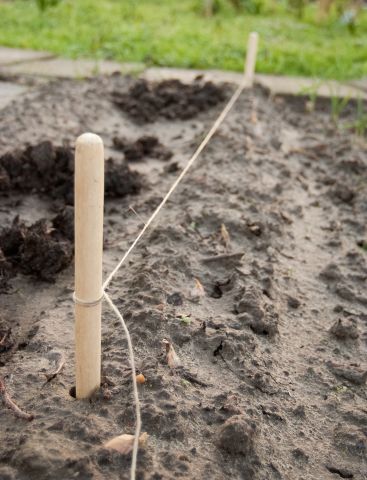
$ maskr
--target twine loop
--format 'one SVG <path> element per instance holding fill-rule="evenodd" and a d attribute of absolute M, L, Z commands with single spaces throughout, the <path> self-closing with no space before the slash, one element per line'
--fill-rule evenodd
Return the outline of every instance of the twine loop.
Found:
<path fill-rule="evenodd" d="M 86 307 L 93 307 L 99 305 L 102 301 L 104 297 L 104 291 L 101 295 L 97 300 L 91 301 L 86 301 L 82 300 L 77 297 L 75 292 L 74 291 L 72 297 L 75 304 L 78 305 Z"/>

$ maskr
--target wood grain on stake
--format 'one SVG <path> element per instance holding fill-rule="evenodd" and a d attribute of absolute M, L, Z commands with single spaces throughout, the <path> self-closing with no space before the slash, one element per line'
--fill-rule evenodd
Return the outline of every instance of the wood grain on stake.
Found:
<path fill-rule="evenodd" d="M 101 373 L 101 306 L 102 284 L 103 221 L 104 189 L 104 154 L 103 143 L 100 137 L 89 132 L 80 136 L 76 142 L 75 165 L 75 322 L 76 380 L 76 395 L 78 399 L 87 398 L 100 387 Z"/>
<path fill-rule="evenodd" d="M 247 50 L 245 66 L 245 79 L 247 88 L 253 86 L 256 62 L 258 43 L 258 32 L 251 32 L 249 36 Z"/>

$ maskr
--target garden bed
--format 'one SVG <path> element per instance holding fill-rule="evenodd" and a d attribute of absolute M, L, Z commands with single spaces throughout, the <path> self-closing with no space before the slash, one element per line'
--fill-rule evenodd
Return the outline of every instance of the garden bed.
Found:
<path fill-rule="evenodd" d="M 148 433 L 147 445 L 139 451 L 137 479 L 305 479 L 366 478 L 366 321 L 367 240 L 366 235 L 367 166 L 364 140 L 334 127 L 325 104 L 317 103 L 314 112 L 307 112 L 306 98 L 270 98 L 263 89 L 245 90 L 231 113 L 166 206 L 157 221 L 109 287 L 110 295 L 123 313 L 133 339 L 137 367 L 147 380 L 139 386 L 144 432 Z M 101 135 L 107 147 L 104 270 L 110 272 L 162 198 L 233 92 L 234 86 L 206 84 L 201 80 L 188 88 L 172 80 L 158 86 L 117 75 L 85 81 L 58 81 L 41 85 L 0 112 L 0 231 L 1 263 L 0 373 L 13 400 L 34 418 L 30 421 L 14 417 L 12 410 L 0 410 L 0 479 L 128 479 L 131 458 L 102 447 L 112 436 L 134 432 L 135 420 L 127 346 L 120 324 L 105 305 L 103 315 L 102 359 L 103 385 L 91 401 L 76 401 L 70 393 L 74 384 L 73 331 L 73 206 L 72 176 L 74 139 L 86 130 Z M 173 369 L 166 360 L 166 339 L 172 344 L 182 365 Z M 61 371 L 53 377 L 61 358 L 66 362 Z"/>

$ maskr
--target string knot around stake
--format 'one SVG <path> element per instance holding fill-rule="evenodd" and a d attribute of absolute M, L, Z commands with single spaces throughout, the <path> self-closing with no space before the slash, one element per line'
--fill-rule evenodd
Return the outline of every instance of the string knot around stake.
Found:
<path fill-rule="evenodd" d="M 79 299 L 76 295 L 74 291 L 72 296 L 74 302 L 77 306 L 78 305 L 86 307 L 93 307 L 99 305 L 102 301 L 104 297 L 104 293 L 103 291 L 101 295 L 97 300 L 91 301 L 86 301 Z"/>

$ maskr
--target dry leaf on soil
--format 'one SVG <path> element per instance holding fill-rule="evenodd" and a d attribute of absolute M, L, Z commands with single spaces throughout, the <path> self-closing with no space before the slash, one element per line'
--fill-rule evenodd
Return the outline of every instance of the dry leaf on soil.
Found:
<path fill-rule="evenodd" d="M 253 124 L 257 124 L 258 120 L 256 109 L 256 105 L 254 105 L 251 111 L 251 123 Z"/>
<path fill-rule="evenodd" d="M 223 223 L 221 226 L 221 237 L 224 244 L 227 249 L 230 243 L 230 236 L 228 231 L 225 225 Z"/>
<path fill-rule="evenodd" d="M 166 348 L 166 360 L 170 368 L 176 368 L 181 366 L 182 365 L 180 360 L 173 347 L 172 343 L 165 339 L 162 341 Z"/>
<path fill-rule="evenodd" d="M 205 296 L 205 291 L 203 286 L 199 280 L 197 279 L 195 279 L 195 286 L 191 289 L 190 294 L 190 299 L 193 300 L 198 300 L 202 297 Z"/>
<path fill-rule="evenodd" d="M 129 454 L 133 449 L 135 435 L 123 434 L 122 435 L 115 437 L 104 444 L 104 447 L 115 450 L 125 455 Z M 139 447 L 145 446 L 147 440 L 148 434 L 145 432 L 140 435 L 139 440 Z"/>

